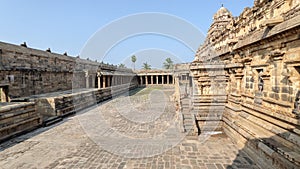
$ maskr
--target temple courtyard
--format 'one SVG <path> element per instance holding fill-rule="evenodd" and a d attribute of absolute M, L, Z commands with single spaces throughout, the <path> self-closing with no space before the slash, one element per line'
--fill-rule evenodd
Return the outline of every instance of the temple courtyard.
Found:
<path fill-rule="evenodd" d="M 75 115 L 66 118 L 62 121 L 53 125 L 35 130 L 31 132 L 12 139 L 1 144 L 0 151 L 0 168 L 107 168 L 111 169 L 132 168 L 163 168 L 198 169 L 249 168 L 259 168 L 255 163 L 224 134 L 202 134 L 197 137 L 189 137 L 180 131 L 175 119 L 177 118 L 174 104 L 170 99 L 173 92 L 173 88 L 140 88 L 126 94 L 101 103 L 88 109 L 79 112 Z"/>

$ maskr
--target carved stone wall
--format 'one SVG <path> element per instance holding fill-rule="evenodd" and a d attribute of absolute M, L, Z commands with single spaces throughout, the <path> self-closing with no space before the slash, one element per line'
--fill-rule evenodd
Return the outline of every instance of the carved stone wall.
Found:
<path fill-rule="evenodd" d="M 222 115 L 223 131 L 230 137 L 262 166 L 268 168 L 300 168 L 300 122 L 299 118 L 300 64 L 300 2 L 296 0 L 256 0 L 252 8 L 246 8 L 239 17 L 231 17 L 230 12 L 222 7 L 217 13 L 214 18 L 221 18 L 216 16 L 227 16 L 222 23 L 219 19 L 214 21 L 208 34 L 204 45 L 199 48 L 192 64 L 191 69 L 194 79 L 197 83 L 199 93 L 198 98 L 201 99 L 207 98 L 206 94 L 209 93 L 211 98 L 218 98 L 213 89 L 203 89 L 207 86 L 214 86 L 215 82 L 214 78 L 207 78 L 210 73 L 216 71 L 209 68 L 216 62 L 223 64 L 225 94 L 227 98 L 224 111 L 218 113 Z M 206 106 L 199 104 L 197 109 L 202 109 Z M 204 112 L 199 112 L 200 116 Z"/>

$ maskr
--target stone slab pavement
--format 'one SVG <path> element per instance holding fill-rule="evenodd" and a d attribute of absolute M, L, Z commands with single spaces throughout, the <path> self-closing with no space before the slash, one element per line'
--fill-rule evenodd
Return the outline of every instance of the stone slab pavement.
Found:
<path fill-rule="evenodd" d="M 247 155 L 240 151 L 237 147 L 229 138 L 222 134 L 210 136 L 202 136 L 197 140 L 190 140 L 185 137 L 185 134 L 180 132 L 176 122 L 176 116 L 172 104 L 168 98 L 168 92 L 156 90 L 145 92 L 131 96 L 124 96 L 105 102 L 78 113 L 74 116 L 66 118 L 61 122 L 49 127 L 41 128 L 3 143 L 0 146 L 0 168 L 6 169 L 19 168 L 87 168 L 120 169 L 124 168 L 149 169 L 161 168 L 184 169 L 214 169 L 237 168 L 258 168 Z"/>

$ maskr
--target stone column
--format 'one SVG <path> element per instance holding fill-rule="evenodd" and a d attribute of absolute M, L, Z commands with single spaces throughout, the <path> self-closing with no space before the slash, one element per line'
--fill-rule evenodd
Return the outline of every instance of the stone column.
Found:
<path fill-rule="evenodd" d="M 167 84 L 169 84 L 169 76 L 171 75 L 167 75 Z"/>
<path fill-rule="evenodd" d="M 103 76 L 103 88 L 106 88 L 106 76 Z"/>
<path fill-rule="evenodd" d="M 156 84 L 158 84 L 158 75 L 156 75 Z"/>
<path fill-rule="evenodd" d="M 164 84 L 164 75 L 162 75 L 162 84 Z"/>
<path fill-rule="evenodd" d="M 151 75 L 151 84 L 153 84 L 153 75 Z"/>
<path fill-rule="evenodd" d="M 143 85 L 143 79 L 141 75 L 140 78 L 140 85 Z"/>
<path fill-rule="evenodd" d="M 101 87 L 100 81 L 101 75 L 101 73 L 99 72 L 97 72 L 97 79 L 98 89 L 102 88 Z"/>
<path fill-rule="evenodd" d="M 172 74 L 172 84 L 175 84 L 175 78 Z"/>
<path fill-rule="evenodd" d="M 85 71 L 86 84 L 86 88 L 89 88 L 89 72 L 87 71 Z"/>
<path fill-rule="evenodd" d="M 146 74 L 145 78 L 145 82 L 146 80 L 145 84 L 148 85 L 148 78 Z"/>

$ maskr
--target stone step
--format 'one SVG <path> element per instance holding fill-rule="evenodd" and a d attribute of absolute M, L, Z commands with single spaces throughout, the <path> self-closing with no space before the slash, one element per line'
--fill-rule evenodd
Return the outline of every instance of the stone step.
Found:
<path fill-rule="evenodd" d="M 193 124 L 193 119 L 191 118 L 189 119 L 184 119 L 184 123 L 189 124 Z"/>
<path fill-rule="evenodd" d="M 183 116 L 186 117 L 190 117 L 191 119 L 192 115 L 189 113 L 183 113 Z"/>
<path fill-rule="evenodd" d="M 40 117 L 34 117 L 23 121 L 22 122 L 13 124 L 9 126 L 4 127 L 0 129 L 0 143 L 6 140 L 16 136 L 27 132 L 33 130 L 37 128 L 41 125 L 41 121 Z"/>
<path fill-rule="evenodd" d="M 43 126 L 46 127 L 54 124 L 59 122 L 63 120 L 63 118 L 62 117 L 54 116 L 55 117 L 51 117 L 46 120 L 43 122 Z"/>
<path fill-rule="evenodd" d="M 274 136 L 265 138 L 269 131 L 253 124 L 252 122 L 242 119 L 237 119 L 234 123 L 230 123 L 225 117 L 225 124 L 228 125 L 240 133 L 243 137 L 247 138 L 247 140 L 257 140 L 255 143 L 258 150 L 259 150 L 265 153 L 271 158 L 273 158 L 275 152 L 283 158 L 289 161 L 297 164 L 300 165 L 299 155 L 298 157 L 296 154 L 300 155 L 299 154 L 299 149 L 292 145 L 291 147 L 287 146 L 287 142 L 281 139 L 279 141 L 277 135 L 272 135 Z"/>
<path fill-rule="evenodd" d="M 201 128 L 200 126 L 200 133 L 206 132 L 221 131 L 224 129 L 220 126 L 221 127 L 214 127 L 206 126 Z"/>
<path fill-rule="evenodd" d="M 195 118 L 199 121 L 221 121 L 222 119 L 222 117 L 197 117 Z"/>

